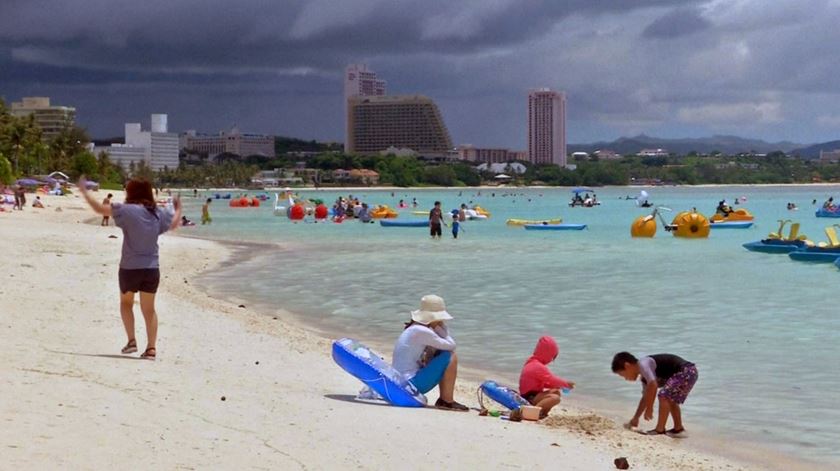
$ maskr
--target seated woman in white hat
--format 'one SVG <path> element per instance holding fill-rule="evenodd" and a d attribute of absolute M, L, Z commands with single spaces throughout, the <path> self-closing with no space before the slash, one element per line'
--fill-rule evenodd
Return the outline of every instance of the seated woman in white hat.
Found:
<path fill-rule="evenodd" d="M 440 396 L 434 407 L 448 410 L 467 411 L 468 407 L 454 401 L 454 391 L 457 372 L 457 358 L 454 352 L 456 346 L 444 322 L 453 318 L 446 310 L 444 299 L 435 295 L 426 295 L 421 300 L 421 309 L 411 312 L 411 320 L 396 342 L 393 355 L 393 367 L 409 379 L 420 392 L 425 394 L 436 386 L 439 387 Z"/>

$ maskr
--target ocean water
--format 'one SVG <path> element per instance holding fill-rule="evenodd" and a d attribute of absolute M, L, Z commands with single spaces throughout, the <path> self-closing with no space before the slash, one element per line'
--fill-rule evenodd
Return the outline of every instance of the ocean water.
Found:
<path fill-rule="evenodd" d="M 388 228 L 356 222 L 295 224 L 273 214 L 271 200 L 259 208 L 228 208 L 226 200 L 213 200 L 213 225 L 183 229 L 187 234 L 223 240 L 282 243 L 281 247 L 254 248 L 248 259 L 204 276 L 216 295 L 235 296 L 267 309 L 284 307 L 314 325 L 373 344 L 392 344 L 424 293 L 443 295 L 454 318 L 451 324 L 463 366 L 496 372 L 500 378 L 514 379 L 541 334 L 555 336 L 562 350 L 552 369 L 579 385 L 573 394 L 612 402 L 631 415 L 640 396 L 640 385 L 627 383 L 609 371 L 612 354 L 625 349 L 638 354 L 671 352 L 697 363 L 701 376 L 683 411 L 687 429 L 695 425 L 721 436 L 755 441 L 792 455 L 840 465 L 840 450 L 836 445 L 840 432 L 840 271 L 832 264 L 808 264 L 791 261 L 787 256 L 748 252 L 740 244 L 760 239 L 778 228 L 778 219 L 794 219 L 812 240 L 825 241 L 824 228 L 840 220 L 815 218 L 814 211 L 829 195 L 840 196 L 840 186 L 736 187 L 647 187 L 651 201 L 674 209 L 666 218 L 693 207 L 710 217 L 720 199 L 747 198 L 743 206 L 757 216 L 754 228 L 743 230 L 714 230 L 707 240 L 676 239 L 660 227 L 654 239 L 631 239 L 628 228 L 635 217 L 651 212 L 623 198 L 639 194 L 639 188 L 595 188 L 602 205 L 594 208 L 569 208 L 570 189 L 420 190 L 305 191 L 300 194 L 330 201 L 352 192 L 371 204 L 397 205 L 397 200 L 416 198 L 424 210 L 440 199 L 445 211 L 464 203 L 479 204 L 493 214 L 489 220 L 464 222 L 461 237 L 455 241 L 445 227 L 443 240 L 431 240 L 424 228 Z M 535 232 L 504 225 L 508 217 L 547 219 L 561 216 L 565 222 L 589 224 L 584 231 Z M 189 217 L 198 220 L 200 199 L 188 199 L 185 208 Z M 787 211 L 786 202 L 797 203 L 799 211 Z M 399 219 L 416 218 L 408 210 Z"/>

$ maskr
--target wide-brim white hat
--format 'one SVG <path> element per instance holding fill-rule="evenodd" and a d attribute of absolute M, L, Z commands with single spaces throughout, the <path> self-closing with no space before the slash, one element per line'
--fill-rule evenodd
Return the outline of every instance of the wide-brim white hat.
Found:
<path fill-rule="evenodd" d="M 454 318 L 447 312 L 444 300 L 440 297 L 436 295 L 426 295 L 421 298 L 420 310 L 411 311 L 411 319 L 415 322 L 426 325 L 436 321 L 441 321 L 450 320 Z"/>

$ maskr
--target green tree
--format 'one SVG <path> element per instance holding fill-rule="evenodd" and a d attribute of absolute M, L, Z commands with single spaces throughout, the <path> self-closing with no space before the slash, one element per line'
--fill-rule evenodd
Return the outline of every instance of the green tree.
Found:
<path fill-rule="evenodd" d="M 73 157 L 72 164 L 71 176 L 75 179 L 82 175 L 87 175 L 92 177 L 90 178 L 102 178 L 99 174 L 99 166 L 96 157 L 91 153 L 87 151 L 84 151 L 77 154 Z"/>
<path fill-rule="evenodd" d="M 11 184 L 14 178 L 11 165 L 7 158 L 4 155 L 0 154 L 0 183 L 8 185 Z"/>

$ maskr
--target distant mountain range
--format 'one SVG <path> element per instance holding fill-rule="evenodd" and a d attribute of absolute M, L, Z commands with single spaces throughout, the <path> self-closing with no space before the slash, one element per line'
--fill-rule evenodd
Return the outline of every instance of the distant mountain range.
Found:
<path fill-rule="evenodd" d="M 686 154 L 693 151 L 702 154 L 706 154 L 718 151 L 727 154 L 735 154 L 743 152 L 768 153 L 775 151 L 782 151 L 787 153 L 799 149 L 810 149 L 824 144 L 807 147 L 803 144 L 786 141 L 771 143 L 762 140 L 743 138 L 735 136 L 719 135 L 703 138 L 686 138 L 670 139 L 653 137 L 642 134 L 634 137 L 622 137 L 610 142 L 599 142 L 588 144 L 569 144 L 568 153 L 581 151 L 590 153 L 600 149 L 607 149 L 622 154 L 631 154 L 636 153 L 643 149 L 660 148 L 676 154 Z M 815 156 L 819 156 L 819 148 Z M 799 154 L 805 156 L 804 152 Z"/>
<path fill-rule="evenodd" d="M 832 151 L 840 149 L 840 140 L 831 141 L 812 145 L 805 147 L 794 149 L 791 154 L 800 156 L 804 158 L 813 159 L 817 159 L 820 155 L 820 151 Z"/>

